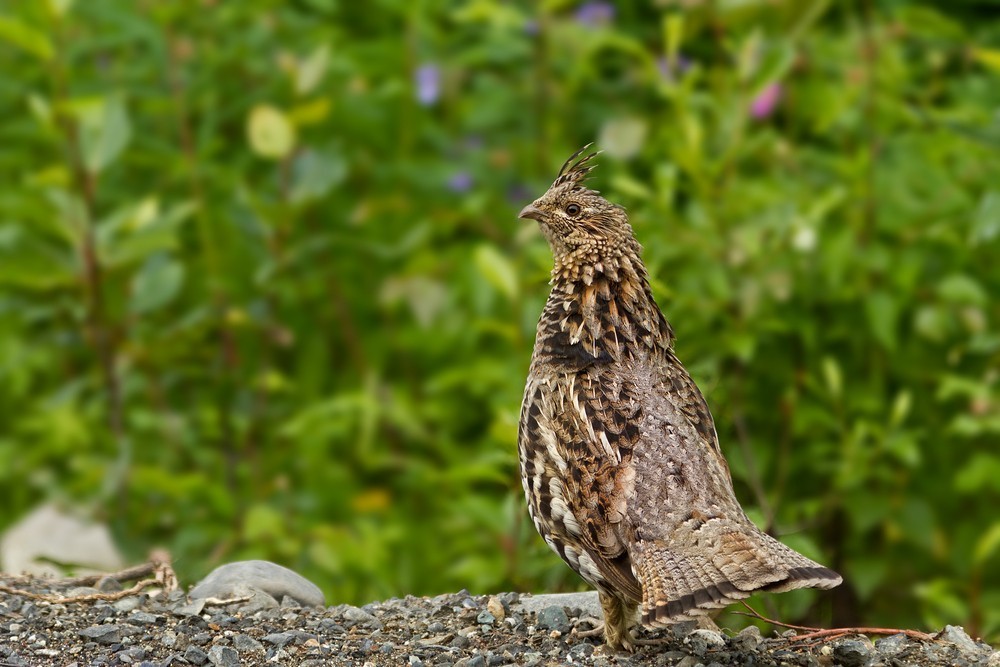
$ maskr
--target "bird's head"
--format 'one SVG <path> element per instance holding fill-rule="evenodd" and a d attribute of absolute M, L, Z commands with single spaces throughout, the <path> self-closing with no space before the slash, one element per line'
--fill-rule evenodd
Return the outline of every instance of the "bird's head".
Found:
<path fill-rule="evenodd" d="M 603 248 L 617 246 L 634 238 L 625 209 L 608 201 L 596 191 L 587 188 L 582 184 L 596 165 L 592 161 L 599 153 L 595 152 L 579 157 L 590 147 L 589 143 L 572 155 L 564 164 L 554 182 L 543 195 L 520 211 L 519 218 L 536 220 L 557 257 L 580 250 L 587 252 L 592 250 L 600 253 Z"/>

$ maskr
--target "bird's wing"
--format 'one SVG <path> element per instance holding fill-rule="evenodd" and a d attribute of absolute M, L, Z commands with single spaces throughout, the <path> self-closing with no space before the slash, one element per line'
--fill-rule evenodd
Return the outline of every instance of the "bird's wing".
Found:
<path fill-rule="evenodd" d="M 746 597 L 754 590 L 785 590 L 802 587 L 830 587 L 840 582 L 840 576 L 788 548 L 754 527 L 735 498 L 729 469 L 720 451 L 711 414 L 698 388 L 670 351 L 658 359 L 654 358 L 637 373 L 639 384 L 650 389 L 643 399 L 643 432 L 631 453 L 635 474 L 625 522 L 637 539 L 629 546 L 634 568 L 641 583 L 643 622 L 648 625 L 664 625 Z"/>
<path fill-rule="evenodd" d="M 612 589 L 637 602 L 642 599 L 626 547 L 630 538 L 625 531 L 626 501 L 633 472 L 630 459 L 632 445 L 640 435 L 636 420 L 638 403 L 630 393 L 634 386 L 598 377 L 592 369 L 562 376 L 562 380 L 538 389 L 528 398 L 522 429 L 522 448 L 530 448 L 535 454 L 528 470 L 528 483 L 539 489 L 535 520 L 544 522 L 549 529 L 542 534 L 568 533 L 567 542 L 582 546 L 586 556 L 556 550 L 587 580 L 605 578 Z M 598 573 L 587 572 L 592 563 Z"/>

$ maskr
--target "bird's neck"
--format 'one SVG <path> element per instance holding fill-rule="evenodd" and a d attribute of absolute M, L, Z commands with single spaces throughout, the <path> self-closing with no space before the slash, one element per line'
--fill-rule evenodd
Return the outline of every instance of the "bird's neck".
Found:
<path fill-rule="evenodd" d="M 610 255 L 593 254 L 589 257 L 557 258 L 551 281 L 552 289 L 538 327 L 536 354 L 583 364 L 618 361 L 645 350 L 670 349 L 674 335 L 652 296 L 647 273 L 636 250 Z"/>

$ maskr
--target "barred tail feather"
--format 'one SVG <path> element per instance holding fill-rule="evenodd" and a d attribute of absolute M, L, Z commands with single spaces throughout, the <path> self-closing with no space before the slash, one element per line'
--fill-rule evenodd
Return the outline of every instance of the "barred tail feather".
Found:
<path fill-rule="evenodd" d="M 757 591 L 782 592 L 799 588 L 831 588 L 842 582 L 837 573 L 810 560 L 762 532 L 754 529 L 747 532 L 736 532 L 720 535 L 718 549 L 708 553 L 702 550 L 679 551 L 676 544 L 658 541 L 636 543 L 631 554 L 633 567 L 642 589 L 641 622 L 648 627 L 660 627 L 693 618 L 745 598 Z"/>

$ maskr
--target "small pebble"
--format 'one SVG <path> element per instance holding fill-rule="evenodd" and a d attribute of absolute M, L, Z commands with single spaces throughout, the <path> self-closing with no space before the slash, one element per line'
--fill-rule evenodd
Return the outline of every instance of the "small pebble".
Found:
<path fill-rule="evenodd" d="M 486 607 L 487 612 L 491 614 L 496 621 L 503 621 L 506 615 L 506 611 L 502 601 L 497 596 L 491 596 L 487 602 Z"/>
<path fill-rule="evenodd" d="M 835 662 L 844 667 L 862 667 L 870 661 L 871 650 L 866 643 L 860 640 L 850 639 L 845 639 L 837 642 L 833 647 L 833 657 Z"/>
<path fill-rule="evenodd" d="M 155 615 L 144 611 L 135 611 L 125 619 L 128 623 L 139 626 L 156 624 L 161 621 L 161 617 Z"/>
<path fill-rule="evenodd" d="M 908 637 L 901 633 L 891 636 L 878 639 L 875 643 L 875 648 L 878 653 L 885 656 L 894 656 L 904 649 L 908 643 Z"/>
<path fill-rule="evenodd" d="M 129 596 L 111 603 L 117 612 L 129 612 L 138 609 L 141 605 L 143 601 L 139 596 Z"/>
<path fill-rule="evenodd" d="M 535 667 L 541 663 L 543 659 L 543 654 L 536 652 L 526 652 L 523 656 L 523 660 L 522 664 L 526 667 Z"/>
<path fill-rule="evenodd" d="M 760 630 L 757 626 L 750 625 L 746 627 L 729 641 L 735 649 L 744 652 L 752 651 L 758 647 L 763 640 Z"/>
<path fill-rule="evenodd" d="M 215 645 L 208 650 L 208 658 L 212 665 L 219 667 L 239 667 L 241 663 L 237 652 L 232 648 L 227 646 Z"/>
<path fill-rule="evenodd" d="M 196 646 L 189 646 L 185 651 L 183 655 L 184 660 L 194 665 L 204 665 L 208 660 L 208 654 L 200 648 Z"/>
<path fill-rule="evenodd" d="M 725 638 L 717 632 L 705 629 L 695 629 L 684 638 L 684 643 L 689 646 L 693 654 L 697 656 L 703 656 L 708 650 L 720 648 L 725 646 Z"/>
<path fill-rule="evenodd" d="M 564 634 L 570 630 L 570 626 L 568 617 L 565 611 L 562 607 L 554 606 L 550 606 L 538 612 L 536 625 L 541 629 L 548 630 L 554 630 Z"/>
<path fill-rule="evenodd" d="M 238 651 L 263 651 L 264 649 L 263 644 L 249 636 L 242 634 L 236 634 L 232 637 L 233 647 Z"/>

